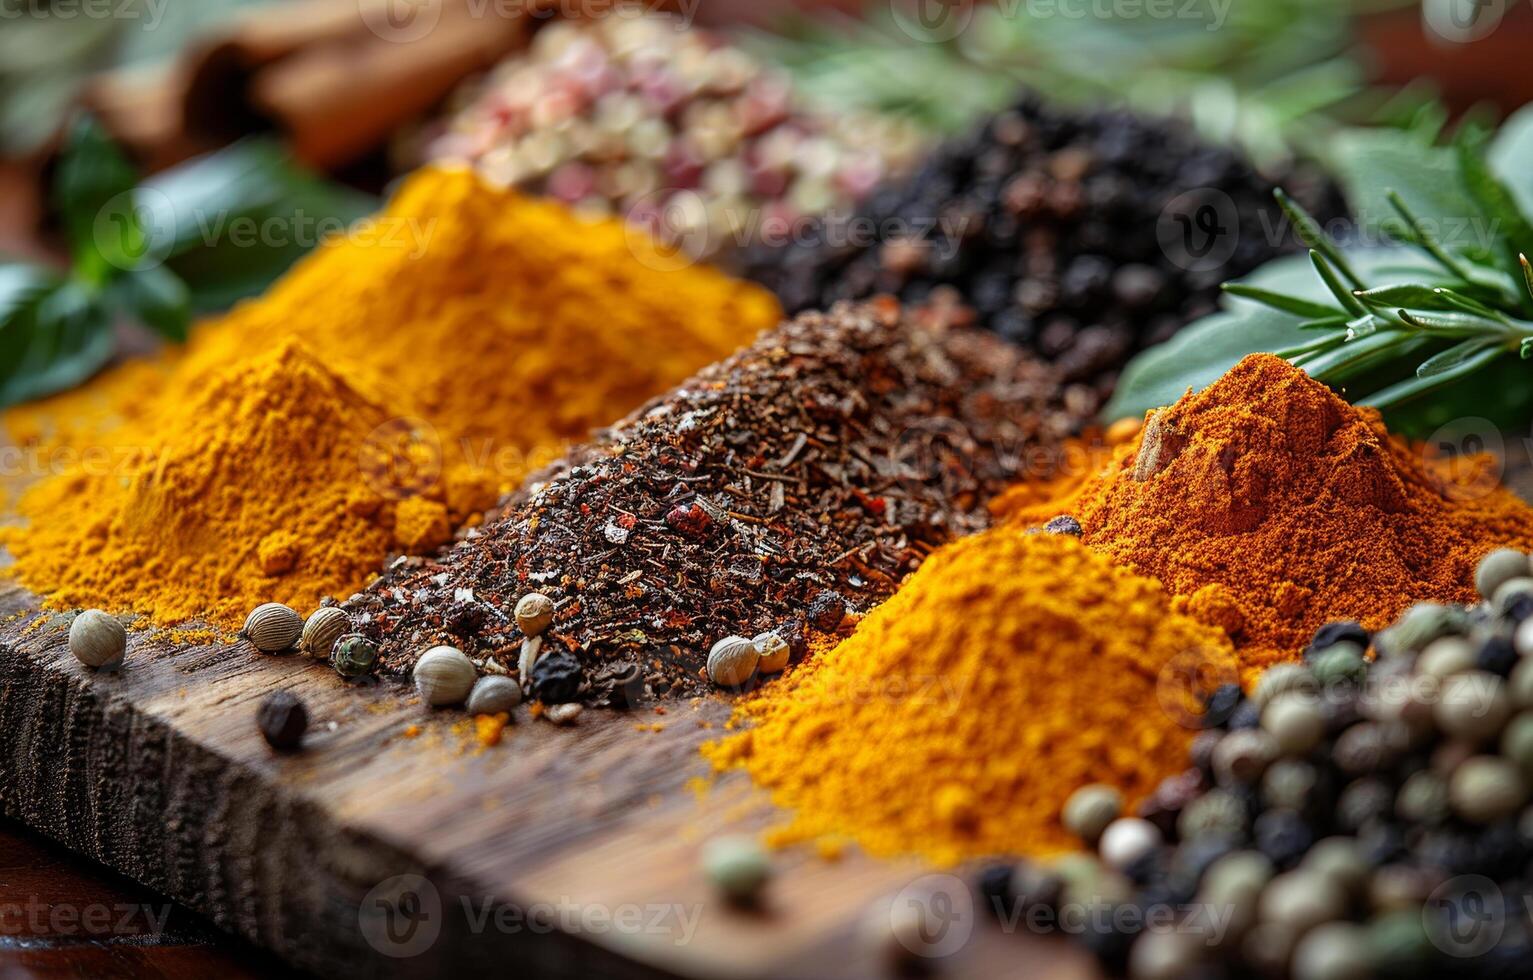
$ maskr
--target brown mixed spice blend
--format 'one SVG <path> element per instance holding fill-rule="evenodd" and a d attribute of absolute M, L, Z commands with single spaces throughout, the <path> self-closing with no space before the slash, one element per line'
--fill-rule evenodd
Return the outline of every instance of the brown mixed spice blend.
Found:
<path fill-rule="evenodd" d="M 379 642 L 387 671 L 407 672 L 420 650 L 445 642 L 515 673 L 522 636 L 509 613 L 520 595 L 536 590 L 554 598 L 557 613 L 544 650 L 568 651 L 581 668 L 584 700 L 607 701 L 615 676 L 641 676 L 655 694 L 694 694 L 706 687 L 704 668 L 709 647 L 723 636 L 779 629 L 801 655 L 809 632 L 836 628 L 846 608 L 865 608 L 886 597 L 936 546 L 986 525 L 985 501 L 1020 476 L 1045 477 L 1062 463 L 1061 442 L 1081 427 L 1097 406 L 1088 388 L 1062 385 L 1051 369 L 991 334 L 946 322 L 941 316 L 905 314 L 890 300 L 801 315 L 600 434 L 440 557 L 402 559 L 373 586 L 345 604 L 357 628 Z"/>

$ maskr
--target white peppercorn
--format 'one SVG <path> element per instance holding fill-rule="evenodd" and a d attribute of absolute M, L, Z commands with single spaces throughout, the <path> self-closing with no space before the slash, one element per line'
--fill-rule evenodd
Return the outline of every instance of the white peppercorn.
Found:
<path fill-rule="evenodd" d="M 1120 790 L 1105 784 L 1089 784 L 1078 789 L 1068 798 L 1061 812 L 1061 821 L 1066 830 L 1078 837 L 1089 846 L 1095 846 L 1103 831 L 1122 814 L 1123 798 Z"/>
<path fill-rule="evenodd" d="M 1304 755 L 1318 745 L 1325 732 L 1325 720 L 1322 712 L 1311 696 L 1296 691 L 1286 693 L 1267 704 L 1262 713 L 1262 727 L 1271 737 L 1279 752 L 1292 756 Z"/>
<path fill-rule="evenodd" d="M 465 700 L 476 680 L 477 672 L 471 660 L 459 650 L 450 646 L 437 646 L 423 653 L 415 665 L 413 676 L 416 688 L 424 702 L 432 706 L 459 705 Z"/>
<path fill-rule="evenodd" d="M 741 636 L 728 636 L 715 643 L 708 656 L 706 668 L 709 679 L 716 685 L 724 687 L 738 687 L 743 685 L 755 674 L 760 656 L 758 649 L 751 640 Z"/>
<path fill-rule="evenodd" d="M 126 649 L 126 631 L 119 620 L 98 609 L 89 609 L 78 614 L 71 623 L 68 635 L 68 645 L 71 652 L 83 665 L 99 669 L 115 669 L 121 665 Z"/>
<path fill-rule="evenodd" d="M 1512 705 L 1501 678 L 1486 671 L 1468 671 L 1451 676 L 1444 682 L 1440 698 L 1434 708 L 1433 717 L 1439 728 L 1449 736 L 1477 742 L 1495 738 L 1510 718 Z"/>
<path fill-rule="evenodd" d="M 491 714 L 508 713 L 514 710 L 522 701 L 521 686 L 509 677 L 496 675 L 488 675 L 478 679 L 471 690 L 467 700 L 466 710 L 471 714 Z"/>
<path fill-rule="evenodd" d="M 1120 871 L 1126 869 L 1161 845 L 1164 837 L 1158 827 L 1146 820 L 1135 817 L 1122 817 L 1109 824 L 1102 833 L 1098 846 L 1099 852 L 1105 864 Z"/>
<path fill-rule="evenodd" d="M 1471 823 L 1489 824 L 1515 813 L 1527 799 L 1527 785 L 1517 767 L 1509 760 L 1494 756 L 1476 756 L 1466 761 L 1452 774 L 1449 785 L 1450 802 L 1456 814 Z"/>
<path fill-rule="evenodd" d="M 1533 573 L 1528 555 L 1515 549 L 1504 548 L 1492 551 L 1483 557 L 1477 565 L 1474 579 L 1476 588 L 1484 599 L 1491 600 L 1502 585 L 1514 579 L 1527 577 Z"/>
<path fill-rule="evenodd" d="M 534 592 L 523 595 L 514 608 L 514 617 L 518 626 L 528 638 L 541 635 L 552 623 L 554 614 L 554 603 L 549 597 L 541 593 Z"/>

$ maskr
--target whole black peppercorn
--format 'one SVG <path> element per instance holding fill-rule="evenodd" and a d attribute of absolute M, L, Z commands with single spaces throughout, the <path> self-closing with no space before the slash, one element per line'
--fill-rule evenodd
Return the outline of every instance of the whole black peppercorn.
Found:
<path fill-rule="evenodd" d="M 1308 850 L 1314 840 L 1313 830 L 1299 813 L 1286 809 L 1276 809 L 1261 813 L 1253 823 L 1253 838 L 1257 848 L 1280 868 L 1290 868 Z"/>
<path fill-rule="evenodd" d="M 1044 533 L 1053 534 L 1062 534 L 1078 538 L 1082 536 L 1083 532 L 1082 526 L 1076 518 L 1068 515 L 1061 515 L 1050 520 L 1043 528 Z"/>
<path fill-rule="evenodd" d="M 1201 721 L 1203 727 L 1218 727 L 1226 724 L 1244 699 L 1243 691 L 1237 683 L 1219 685 L 1206 699 L 1204 714 Z"/>
<path fill-rule="evenodd" d="M 1519 660 L 1519 656 L 1510 638 L 1502 635 L 1497 635 L 1484 640 L 1476 654 L 1476 668 L 1503 677 L 1508 675 Z"/>
<path fill-rule="evenodd" d="M 1314 635 L 1305 653 L 1306 660 L 1340 642 L 1348 642 L 1356 644 L 1360 649 L 1367 650 L 1373 636 L 1361 624 L 1354 621 L 1334 621 L 1321 626 Z"/>
<path fill-rule="evenodd" d="M 299 748 L 308 724 L 307 712 L 303 703 L 298 697 L 287 691 L 278 691 L 265 698 L 257 710 L 257 723 L 262 735 L 272 748 L 281 751 L 292 751 Z"/>
<path fill-rule="evenodd" d="M 531 672 L 531 689 L 534 697 L 545 704 L 558 704 L 573 701 L 577 696 L 583 677 L 580 664 L 573 654 L 562 650 L 547 653 L 538 659 Z"/>
<path fill-rule="evenodd" d="M 1231 731 L 1259 728 L 1261 719 L 1261 708 L 1252 700 L 1242 700 L 1231 713 L 1227 725 Z"/>
<path fill-rule="evenodd" d="M 984 906 L 984 910 L 1005 922 L 1012 899 L 1011 884 L 1015 868 L 1011 865 L 1002 863 L 987 866 L 980 872 L 976 886 Z"/>
<path fill-rule="evenodd" d="M 807 620 L 809 625 L 816 630 L 825 633 L 832 632 L 840 626 L 845 617 L 847 608 L 845 599 L 835 590 L 823 590 L 810 603 Z"/>

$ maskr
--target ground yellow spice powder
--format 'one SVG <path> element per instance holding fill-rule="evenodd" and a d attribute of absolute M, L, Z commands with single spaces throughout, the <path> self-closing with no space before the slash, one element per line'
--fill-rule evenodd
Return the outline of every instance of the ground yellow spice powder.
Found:
<path fill-rule="evenodd" d="M 735 721 L 747 729 L 703 748 L 717 770 L 743 768 L 794 816 L 772 835 L 778 842 L 850 838 L 875 855 L 919 854 L 941 864 L 997 853 L 1043 855 L 1077 847 L 1058 819 L 1068 794 L 1087 782 L 1110 782 L 1135 801 L 1185 765 L 1197 690 L 1184 679 L 1233 673 L 1233 651 L 1219 632 L 1172 613 L 1157 583 L 1119 569 L 1070 538 L 1002 528 L 954 543 L 933 554 L 890 600 L 867 615 L 851 636 L 741 705 Z"/>
<path fill-rule="evenodd" d="M 779 319 L 779 308 L 769 293 L 706 268 L 653 262 L 622 223 L 580 221 L 562 206 L 489 187 L 465 170 L 427 169 L 406 180 L 388 210 L 317 249 L 265 295 L 199 327 L 187 347 L 118 367 L 81 390 L 6 413 L 6 429 L 47 477 L 23 494 L 17 506 L 24 524 L 5 533 L 20 581 L 62 605 L 89 604 L 145 614 L 161 623 L 202 615 L 228 627 L 263 600 L 310 607 L 324 594 L 344 596 L 363 585 L 390 553 L 429 550 L 566 446 L 730 352 Z"/>

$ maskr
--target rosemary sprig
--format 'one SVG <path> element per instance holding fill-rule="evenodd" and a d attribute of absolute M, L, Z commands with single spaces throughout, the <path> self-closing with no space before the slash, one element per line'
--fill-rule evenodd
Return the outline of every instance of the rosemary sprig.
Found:
<path fill-rule="evenodd" d="M 1398 238 L 1420 250 L 1431 262 L 1431 277 L 1419 280 L 1369 283 L 1355 271 L 1339 243 L 1329 237 L 1303 208 L 1279 190 L 1276 197 L 1302 240 L 1309 246 L 1314 268 L 1330 294 L 1330 303 L 1239 284 L 1226 284 L 1226 291 L 1285 313 L 1302 316 L 1319 335 L 1277 352 L 1319 379 L 1336 385 L 1366 370 L 1425 355 L 1409 378 L 1371 391 L 1349 391 L 1354 401 L 1383 409 L 1422 396 L 1507 356 L 1533 357 L 1533 272 L 1525 250 L 1531 224 L 1511 191 L 1486 167 L 1480 148 L 1462 140 L 1457 147 L 1461 177 L 1486 221 L 1470 224 L 1488 232 L 1487 242 L 1445 242 L 1414 214 L 1395 190 L 1386 193 L 1400 223 L 1391 227 Z M 1512 266 L 1522 273 L 1514 280 L 1503 272 Z"/>

